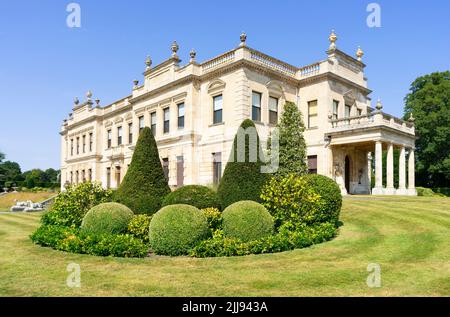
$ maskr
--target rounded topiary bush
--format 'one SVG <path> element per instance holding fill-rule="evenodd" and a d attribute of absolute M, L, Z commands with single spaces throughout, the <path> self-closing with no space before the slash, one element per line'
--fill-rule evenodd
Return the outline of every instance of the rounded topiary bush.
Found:
<path fill-rule="evenodd" d="M 315 214 L 316 222 L 329 222 L 333 224 L 337 224 L 342 204 L 342 196 L 341 191 L 339 187 L 335 181 L 328 177 L 321 175 L 315 174 L 305 175 L 304 177 L 307 183 L 316 193 L 320 195 L 320 199 L 321 203 L 320 206 Z"/>
<path fill-rule="evenodd" d="M 99 234 L 107 233 L 112 234 L 119 234 L 127 231 L 128 225 L 134 214 L 129 208 L 124 205 L 117 203 L 111 202 L 109 203 L 103 203 L 93 207 L 86 214 L 83 219 L 81 226 L 82 231 Z"/>
<path fill-rule="evenodd" d="M 228 206 L 223 212 L 223 229 L 225 237 L 237 238 L 245 242 L 259 239 L 271 235 L 273 231 L 274 222 L 272 217 L 265 207 L 258 203 L 253 201 L 240 201 Z"/>
<path fill-rule="evenodd" d="M 209 208 L 220 208 L 220 203 L 216 192 L 209 188 L 205 186 L 197 185 L 186 185 L 168 194 L 163 201 L 162 205 L 165 206 L 176 204 L 185 204 L 190 205 L 196 207 L 200 209 Z"/>
<path fill-rule="evenodd" d="M 207 238 L 209 233 L 208 223 L 204 214 L 196 207 L 184 204 L 178 204 L 162 207 L 152 218 L 149 229 L 149 239 L 152 250 L 157 254 L 174 256 L 187 254 L 190 249 L 198 242 Z"/>

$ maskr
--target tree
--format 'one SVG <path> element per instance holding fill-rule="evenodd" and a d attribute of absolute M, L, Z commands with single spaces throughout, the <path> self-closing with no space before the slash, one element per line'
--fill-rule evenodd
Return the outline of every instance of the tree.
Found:
<path fill-rule="evenodd" d="M 5 161 L 5 162 L 0 163 L 0 185 L 3 186 L 7 183 L 11 186 L 15 183 L 17 184 L 17 182 L 22 180 L 22 173 L 20 167 L 18 163 L 9 161 Z M 10 186 L 5 186 L 8 187 Z"/>
<path fill-rule="evenodd" d="M 303 134 L 305 129 L 301 113 L 295 103 L 291 102 L 286 102 L 284 106 L 284 111 L 278 124 L 271 138 L 272 138 L 277 134 L 279 141 L 279 167 L 276 174 L 280 176 L 285 176 L 292 173 L 299 175 L 303 175 L 307 173 L 308 170 L 306 162 L 306 143 Z"/>
<path fill-rule="evenodd" d="M 5 158 L 5 154 L 2 152 L 0 152 L 0 164 Z"/>
<path fill-rule="evenodd" d="M 163 200 L 168 193 L 170 193 L 170 188 L 164 174 L 159 155 L 156 142 L 150 128 L 146 126 L 141 132 L 136 145 L 133 155 L 132 160 L 124 179 L 115 194 L 115 200 L 126 205 L 136 213 L 155 214 L 160 208 Z"/>
<path fill-rule="evenodd" d="M 417 161 L 416 166 L 416 173 L 417 184 L 428 187 L 450 187 L 450 71 L 438 72 L 419 77 L 411 84 L 410 91 L 405 98 L 404 117 L 405 120 L 409 119 L 411 113 L 415 119 L 415 127 L 417 136 L 415 156 Z"/>
<path fill-rule="evenodd" d="M 262 187 L 267 179 L 269 174 L 261 172 L 261 168 L 264 164 L 264 160 L 260 146 L 260 141 L 253 121 L 246 119 L 242 123 L 234 139 L 233 145 L 231 150 L 230 157 L 228 161 L 218 188 L 218 193 L 222 209 L 223 209 L 235 202 L 244 200 L 261 201 L 260 195 Z M 240 143 L 239 140 L 241 140 L 245 143 Z M 240 144 L 245 145 L 243 148 Z"/>

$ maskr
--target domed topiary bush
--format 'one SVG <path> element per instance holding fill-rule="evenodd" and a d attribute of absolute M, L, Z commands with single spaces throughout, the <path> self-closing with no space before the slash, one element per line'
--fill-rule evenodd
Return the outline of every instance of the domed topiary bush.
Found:
<path fill-rule="evenodd" d="M 184 204 L 177 204 L 164 207 L 157 212 L 152 218 L 149 229 L 149 235 L 150 245 L 153 251 L 157 254 L 174 256 L 187 254 L 190 249 L 198 242 L 208 237 L 209 231 L 207 220 L 203 213 L 196 207 Z"/>
<path fill-rule="evenodd" d="M 259 239 L 271 235 L 273 231 L 274 222 L 272 217 L 265 207 L 258 203 L 253 201 L 240 201 L 228 206 L 223 212 L 223 224 L 224 236 L 232 238 L 237 238 L 245 242 Z"/>
<path fill-rule="evenodd" d="M 105 203 L 95 206 L 88 211 L 84 217 L 81 226 L 82 231 L 97 234 L 101 234 L 105 233 L 110 234 L 118 234 L 126 232 L 129 224 L 134 214 L 129 208 L 121 204 L 112 202 L 110 203 Z"/>
<path fill-rule="evenodd" d="M 162 206 L 166 206 L 176 204 L 185 204 L 190 205 L 196 207 L 200 209 L 209 208 L 220 208 L 220 203 L 216 192 L 209 188 L 205 186 L 197 185 L 186 185 L 168 194 L 163 201 Z"/>
<path fill-rule="evenodd" d="M 342 204 L 342 198 L 341 191 L 339 187 L 335 181 L 328 177 L 322 175 L 314 174 L 309 174 L 304 177 L 308 184 L 316 193 L 320 195 L 320 201 L 322 202 L 319 209 L 316 213 L 316 222 L 329 222 L 336 225 L 339 219 L 339 216 Z"/>

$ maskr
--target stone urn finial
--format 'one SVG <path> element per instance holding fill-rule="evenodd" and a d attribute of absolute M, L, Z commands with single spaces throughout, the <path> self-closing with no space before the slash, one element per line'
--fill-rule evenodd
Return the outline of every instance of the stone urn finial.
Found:
<path fill-rule="evenodd" d="M 145 61 L 146 69 L 147 70 L 149 70 L 151 68 L 152 62 L 152 61 L 149 55 L 147 55 L 147 57 Z"/>
<path fill-rule="evenodd" d="M 378 111 L 382 111 L 381 110 L 383 107 L 380 99 L 378 99 L 376 104 L 376 108 Z"/>
<path fill-rule="evenodd" d="M 357 60 L 360 61 L 361 61 L 364 54 L 363 50 L 362 50 L 359 45 L 358 48 L 356 52 Z"/>
<path fill-rule="evenodd" d="M 411 112 L 409 117 L 408 120 L 410 123 L 414 123 L 415 119 L 413 116 L 412 112 Z"/>
<path fill-rule="evenodd" d="M 246 33 L 242 31 L 241 35 L 240 36 L 240 43 L 241 41 L 240 46 L 242 47 L 246 45 L 246 41 L 247 37 Z"/>
<path fill-rule="evenodd" d="M 95 101 L 97 109 L 98 108 L 100 107 L 100 99 L 97 98 Z"/>
<path fill-rule="evenodd" d="M 173 41 L 172 46 L 171 44 L 172 57 L 174 58 L 178 58 L 177 53 L 178 49 L 179 51 L 179 46 L 176 41 Z"/>
<path fill-rule="evenodd" d="M 139 80 L 135 79 L 134 81 L 133 79 L 133 88 L 137 88 L 139 83 Z"/>
<path fill-rule="evenodd" d="M 91 100 L 93 94 L 92 94 L 91 90 L 88 90 L 86 94 L 86 96 L 89 102 L 90 99 Z"/>
<path fill-rule="evenodd" d="M 80 101 L 79 101 L 78 97 L 75 97 L 74 100 L 74 104 L 75 106 L 79 104 Z"/>
<path fill-rule="evenodd" d="M 190 58 L 190 63 L 194 63 L 195 62 L 196 52 L 194 49 L 191 49 L 190 54 L 189 52 Z"/>
<path fill-rule="evenodd" d="M 335 42 L 336 42 L 338 38 L 336 34 L 335 35 L 335 31 L 333 28 L 330 35 L 329 34 L 329 39 L 330 43 L 329 50 L 332 51 L 336 50 L 336 46 Z"/>

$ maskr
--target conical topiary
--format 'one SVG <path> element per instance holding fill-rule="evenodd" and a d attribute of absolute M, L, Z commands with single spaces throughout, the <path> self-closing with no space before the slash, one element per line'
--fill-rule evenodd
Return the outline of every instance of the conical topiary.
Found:
<path fill-rule="evenodd" d="M 235 202 L 245 200 L 250 200 L 260 202 L 260 195 L 261 189 L 269 174 L 260 172 L 264 163 L 264 159 L 260 147 L 260 141 L 253 121 L 246 119 L 242 123 L 234 139 L 229 161 L 228 161 L 218 188 L 218 193 L 222 209 L 223 209 Z M 238 147 L 238 133 L 248 132 L 240 136 L 242 146 Z M 243 140 L 245 140 L 245 152 L 242 154 L 243 146 Z"/>
<path fill-rule="evenodd" d="M 167 194 L 171 192 L 161 164 L 157 147 L 156 142 L 150 128 L 145 127 L 140 133 L 133 155 L 131 163 L 125 176 L 123 181 L 120 185 L 114 196 L 115 200 L 127 206 L 137 214 L 154 214 L 160 209 L 162 201 Z"/>

